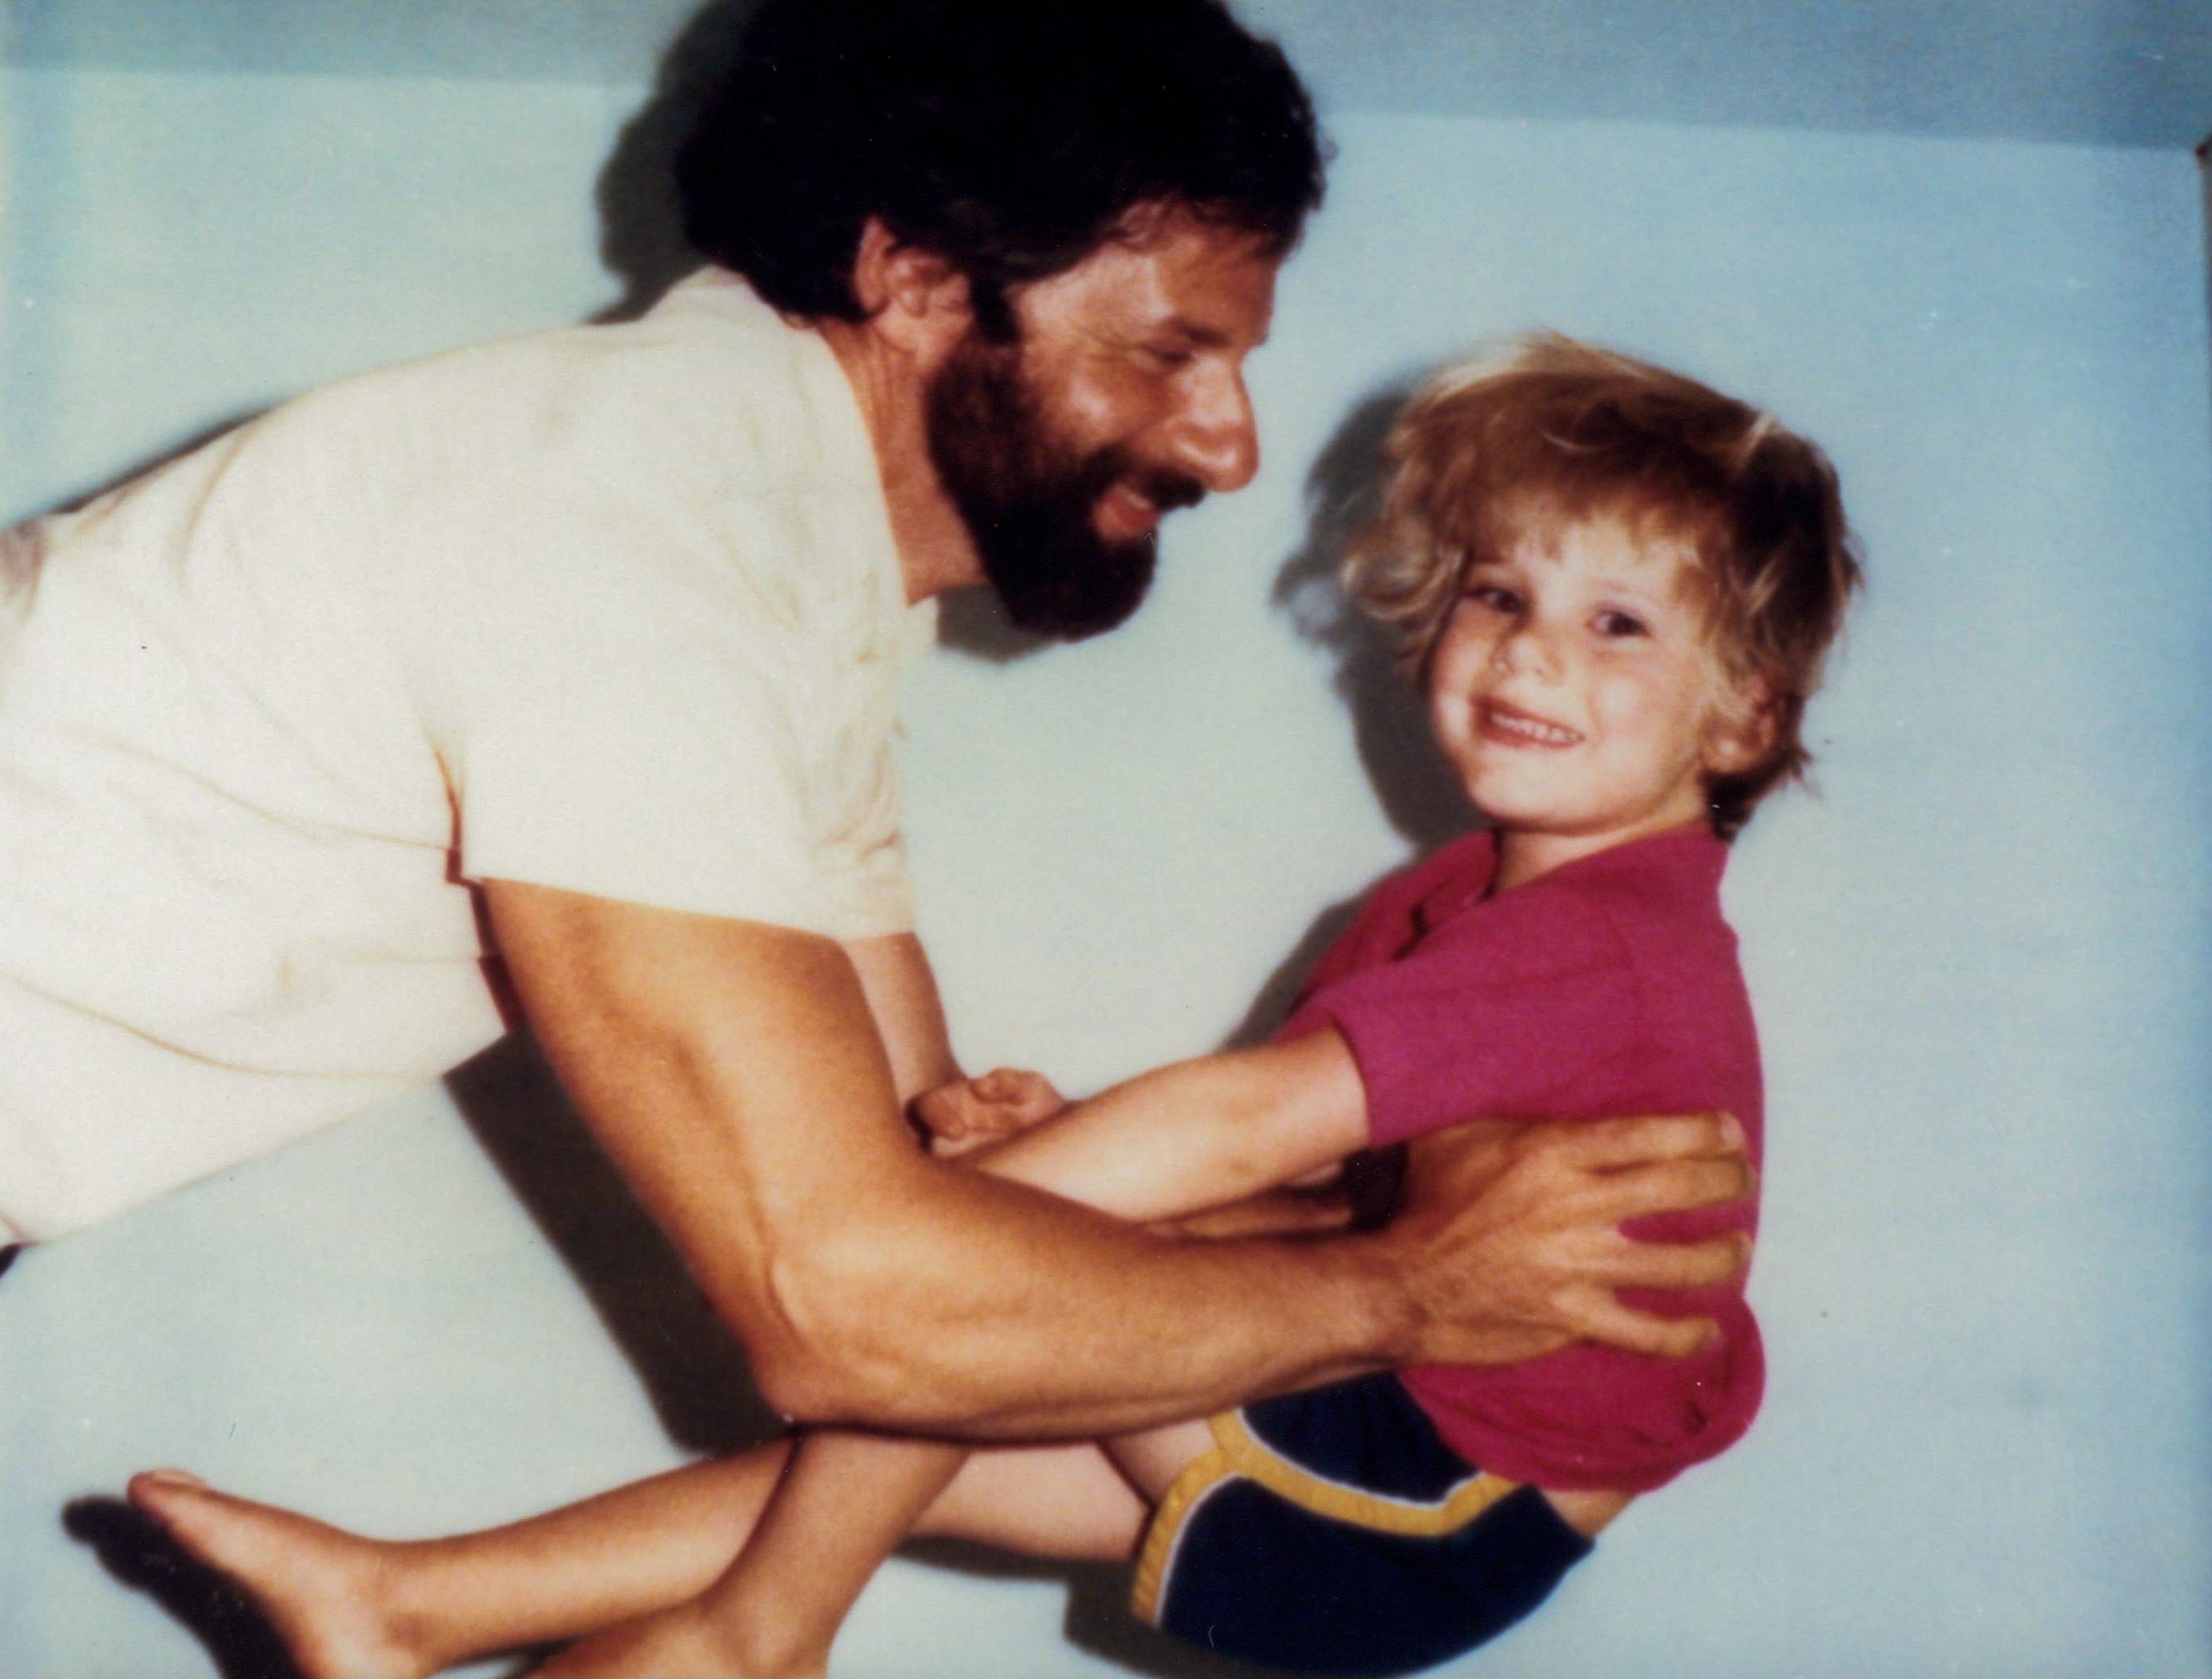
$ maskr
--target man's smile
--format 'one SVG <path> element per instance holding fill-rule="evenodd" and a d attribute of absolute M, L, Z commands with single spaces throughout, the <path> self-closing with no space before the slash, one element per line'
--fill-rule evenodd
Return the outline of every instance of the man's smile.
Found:
<path fill-rule="evenodd" d="M 1111 543 L 1138 539 L 1155 531 L 1162 515 L 1162 509 L 1152 499 L 1126 481 L 1113 484 L 1098 500 L 1097 522 L 1101 536 Z"/>

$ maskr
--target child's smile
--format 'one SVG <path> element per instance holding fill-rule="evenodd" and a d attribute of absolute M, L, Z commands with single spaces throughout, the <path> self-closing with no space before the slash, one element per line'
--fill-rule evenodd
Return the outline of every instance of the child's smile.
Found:
<path fill-rule="evenodd" d="M 1477 710 L 1477 723 L 1485 734 L 1503 745 L 1539 747 L 1565 747 L 1579 744 L 1583 737 L 1574 731 L 1522 711 L 1493 699 L 1481 703 Z"/>
<path fill-rule="evenodd" d="M 1431 727 L 1473 803 L 1500 828 L 1502 887 L 1583 855 L 1703 817 L 1706 776 L 1734 766 L 1720 721 L 1724 685 L 1686 570 L 1695 560 L 1680 541 L 1644 538 L 1616 517 L 1589 517 L 1547 529 L 1539 519 L 1499 557 L 1474 563 L 1432 653 L 1426 682 Z"/>

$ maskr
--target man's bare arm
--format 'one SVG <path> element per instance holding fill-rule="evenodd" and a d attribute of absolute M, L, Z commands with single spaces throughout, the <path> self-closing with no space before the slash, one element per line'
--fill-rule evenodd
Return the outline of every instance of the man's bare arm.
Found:
<path fill-rule="evenodd" d="M 1364 1086 L 1347 1044 L 1332 1026 L 1282 1041 L 1179 1063 L 1140 1074 L 974 1157 L 994 1174 L 1061 1194 L 1079 1184 L 1081 1201 L 1125 1219 L 1158 1221 L 1238 1202 L 1342 1158 L 1370 1140 Z M 1691 1351 L 1706 1331 L 1703 1321 L 1662 1320 L 1620 1306 L 1612 1290 L 1638 1277 L 1670 1282 L 1710 1277 L 1706 1256 L 1694 1256 L 1678 1276 L 1668 1269 L 1670 1250 L 1632 1241 L 1604 1223 L 1622 1189 L 1609 1175 L 1638 1162 L 1654 1126 L 1678 1125 L 1692 1136 L 1712 1119 L 1577 1122 L 1567 1126 L 1482 1120 L 1416 1144 L 1407 1282 L 1419 1287 L 1419 1246 L 1474 1202 L 1486 1202 L 1512 1240 L 1543 1239 L 1517 1256 L 1501 1252 L 1486 1268 L 1488 1328 L 1468 1324 L 1493 1362 L 1528 1356 L 1565 1343 L 1562 1324 L 1572 1320 L 1582 1334 L 1660 1354 Z M 1536 1262 L 1548 1250 L 1583 1274 L 1543 1274 Z"/>
<path fill-rule="evenodd" d="M 961 1079 L 939 995 L 922 946 L 913 934 L 845 942 L 842 946 L 860 982 L 868 1010 L 890 1062 L 896 1094 L 902 1106 L 925 1092 Z"/>
<path fill-rule="evenodd" d="M 1542 1303 L 1615 1284 L 1716 1281 L 1737 1262 L 1729 1244 L 1610 1254 L 1588 1228 L 1529 1212 L 1525 1193 L 1502 1197 L 1512 1218 L 1489 1218 L 1487 1189 L 1455 1216 L 1425 1203 L 1384 1235 L 1321 1242 L 1176 1244 L 1036 1191 L 933 1161 L 914 1147 L 860 973 L 835 942 L 787 929 L 656 910 L 510 882 L 486 889 L 495 930 L 537 1032 L 589 1123 L 749 1350 L 770 1402 L 799 1416 L 985 1436 L 1120 1431 L 1385 1363 L 1521 1356 L 1534 1335 L 1560 1341 L 1586 1331 L 1571 1312 L 1547 1317 Z M 1584 1223 L 1734 1198 L 1745 1179 L 1711 1121 L 1662 1123 L 1619 1147 L 1647 1164 L 1607 1177 L 1576 1201 Z M 1522 1160 L 1490 1163 L 1509 1189 L 1550 1153 L 1534 1147 Z M 1662 1338 L 1679 1327 L 1643 1318 Z"/>

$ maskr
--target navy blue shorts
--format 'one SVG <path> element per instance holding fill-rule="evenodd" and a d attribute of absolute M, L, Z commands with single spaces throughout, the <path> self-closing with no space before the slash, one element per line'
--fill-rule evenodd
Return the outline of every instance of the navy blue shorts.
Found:
<path fill-rule="evenodd" d="M 1280 1670 L 1328 1675 L 1395 1675 L 1430 1667 L 1480 1645 L 1534 1610 L 1593 1544 L 1565 1523 L 1539 1491 L 1475 1469 L 1446 1446 L 1401 1384 L 1384 1374 L 1257 1403 L 1212 1420 L 1215 1445 L 1182 1471 L 1161 1502 L 1140 1553 L 1133 1602 L 1139 1616 L 1187 1641 Z"/>

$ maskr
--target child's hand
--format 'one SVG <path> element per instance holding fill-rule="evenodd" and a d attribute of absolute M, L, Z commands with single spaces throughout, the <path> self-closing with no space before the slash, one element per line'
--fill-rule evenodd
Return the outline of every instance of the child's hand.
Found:
<path fill-rule="evenodd" d="M 955 1158 L 981 1146 L 1025 1129 L 1055 1116 L 1068 1105 L 1048 1079 L 1034 1071 L 998 1068 L 975 1079 L 954 1082 L 930 1091 L 915 1101 L 915 1114 L 930 1136 L 932 1152 L 940 1158 Z"/>

